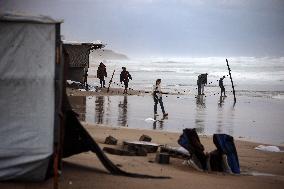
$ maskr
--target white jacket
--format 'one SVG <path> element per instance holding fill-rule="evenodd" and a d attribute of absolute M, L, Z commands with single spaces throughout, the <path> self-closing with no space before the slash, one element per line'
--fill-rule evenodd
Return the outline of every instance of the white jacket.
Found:
<path fill-rule="evenodd" d="M 155 95 L 160 99 L 162 96 L 161 86 L 159 85 L 153 85 L 153 95 L 157 94 Z"/>

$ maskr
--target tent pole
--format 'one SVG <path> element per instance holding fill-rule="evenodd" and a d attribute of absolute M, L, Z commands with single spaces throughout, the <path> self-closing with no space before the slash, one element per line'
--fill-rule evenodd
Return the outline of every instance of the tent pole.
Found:
<path fill-rule="evenodd" d="M 231 70 L 229 66 L 228 60 L 226 58 L 226 61 L 229 73 L 232 86 L 234 98 L 234 103 L 236 103 L 235 91 L 233 82 L 231 74 Z"/>
<path fill-rule="evenodd" d="M 59 149 L 58 150 L 58 146 L 57 144 L 55 148 L 54 161 L 54 169 L 53 167 L 54 172 L 53 185 L 53 189 L 58 189 L 58 179 L 59 181 L 58 176 L 59 178 L 58 171 L 59 155 L 58 153 Z"/>
<path fill-rule="evenodd" d="M 54 173 L 53 182 L 53 187 L 54 189 L 58 189 L 59 171 L 58 172 L 60 157 L 60 138 L 59 138 L 62 125 L 62 117 L 60 117 L 61 110 L 62 104 L 62 96 L 63 90 L 60 86 L 64 87 L 64 93 L 65 91 L 66 80 L 62 80 L 65 79 L 65 74 L 63 77 L 63 71 L 64 67 L 62 57 L 62 44 L 61 40 L 60 31 L 61 31 L 60 24 L 56 24 L 56 46 L 55 73 L 55 102 L 56 106 L 55 111 L 55 125 L 54 132 L 55 130 L 54 137 L 54 143 L 53 164 L 53 175 Z"/>
<path fill-rule="evenodd" d="M 112 74 L 112 76 L 109 82 L 109 87 L 108 85 L 107 94 L 109 92 L 110 86 L 112 82 L 115 71 L 115 69 Z"/>

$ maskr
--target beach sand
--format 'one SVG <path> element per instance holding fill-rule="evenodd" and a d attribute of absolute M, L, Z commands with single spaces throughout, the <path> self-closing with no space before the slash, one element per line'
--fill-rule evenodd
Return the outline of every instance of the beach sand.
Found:
<path fill-rule="evenodd" d="M 259 144 L 243 141 L 235 141 L 239 157 L 242 175 L 234 175 L 212 172 L 199 172 L 188 166 L 183 164 L 183 160 L 179 159 L 171 158 L 169 165 L 163 165 L 151 162 L 155 160 L 155 154 L 149 154 L 145 157 L 129 156 L 120 156 L 107 154 L 110 159 L 122 169 L 127 171 L 152 175 L 161 176 L 170 176 L 172 179 L 141 179 L 110 175 L 99 161 L 95 154 L 88 152 L 73 156 L 64 160 L 62 173 L 59 184 L 60 188 L 79 188 L 86 189 L 97 188 L 136 189 L 151 188 L 162 188 L 166 189 L 179 188 L 236 188 L 249 188 L 253 189 L 264 188 L 283 188 L 284 182 L 284 153 L 271 153 L 258 151 L 253 148 Z M 117 138 L 119 142 L 118 147 L 125 140 L 137 140 L 143 134 L 151 136 L 154 142 L 161 144 L 167 144 L 173 146 L 178 146 L 177 141 L 179 134 L 173 133 L 121 128 L 116 128 L 98 125 L 84 123 L 85 126 L 101 147 L 110 146 L 103 144 L 105 137 L 111 135 Z M 39 188 L 43 189 L 52 188 L 52 178 L 46 181 L 39 183 L 15 183 L 9 182 L 0 184 L 0 189 L 10 189 Z M 201 142 L 205 147 L 205 151 L 210 151 L 215 149 L 211 137 L 201 136 Z M 260 176 L 251 176 L 253 174 Z"/>
<path fill-rule="evenodd" d="M 212 172 L 199 172 L 188 166 L 183 164 L 183 160 L 174 158 L 170 158 L 170 164 L 163 165 L 153 162 L 155 158 L 155 153 L 143 157 L 133 156 L 122 156 L 106 154 L 110 159 L 122 169 L 131 172 L 160 176 L 170 176 L 172 179 L 144 179 L 132 178 L 121 176 L 114 176 L 108 173 L 94 153 L 89 152 L 80 154 L 64 159 L 63 164 L 63 168 L 59 183 L 60 188 L 80 188 L 84 189 L 103 188 L 129 189 L 160 188 L 166 189 L 181 188 L 228 188 L 232 189 L 237 188 L 249 188 L 253 189 L 266 188 L 272 189 L 277 188 L 283 188 L 284 184 L 284 153 L 275 153 L 258 151 L 254 149 L 259 143 L 235 140 L 235 142 L 239 158 L 241 170 L 241 175 L 234 175 Z M 178 147 L 177 141 L 181 133 L 168 132 L 153 130 L 133 129 L 109 125 L 105 125 L 82 122 L 84 126 L 99 144 L 102 149 L 104 146 L 115 147 L 109 145 L 103 144 L 106 137 L 111 135 L 118 139 L 118 143 L 117 148 L 120 147 L 124 140 L 138 140 L 142 134 L 148 135 L 152 138 L 152 142 L 160 144 L 166 144 Z M 8 189 L 12 188 L 19 189 L 33 188 L 48 189 L 53 187 L 53 180 L 50 179 L 44 182 L 37 183 L 5 182 L 0 184 L 0 189 Z M 200 136 L 201 142 L 204 146 L 207 153 L 215 149 L 211 136 Z M 94 93 L 75 92 L 70 90 L 73 95 L 89 96 L 95 95 Z M 98 93 L 97 95 L 105 95 L 102 93 Z"/>

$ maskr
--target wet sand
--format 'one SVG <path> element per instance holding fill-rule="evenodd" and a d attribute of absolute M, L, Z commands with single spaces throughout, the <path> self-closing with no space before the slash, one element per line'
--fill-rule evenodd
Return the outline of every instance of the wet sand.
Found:
<path fill-rule="evenodd" d="M 67 88 L 66 91 L 68 96 L 102 96 L 100 95 L 107 96 L 111 96 L 124 95 L 123 92 L 124 92 L 123 88 L 110 88 L 108 91 L 108 87 L 104 88 L 97 87 L 96 89 L 93 89 L 89 91 L 87 91 L 83 89 L 80 90 L 75 88 Z M 149 93 L 151 93 L 150 92 L 142 90 L 141 91 L 132 89 L 130 89 L 127 91 L 128 95 L 143 95 Z"/>
<path fill-rule="evenodd" d="M 153 110 L 153 100 L 150 94 L 133 91 L 132 95 L 121 95 L 122 91 L 119 95 L 106 95 L 101 92 L 91 94 L 78 91 L 81 96 L 70 96 L 73 108 L 80 116 L 80 120 L 85 121 L 90 123 L 110 125 L 114 127 L 126 127 L 138 129 L 157 130 L 172 132 L 181 133 L 184 128 L 197 128 L 198 133 L 204 135 L 212 135 L 215 133 L 225 133 L 233 136 L 237 139 L 263 143 L 265 144 L 284 145 L 284 129 L 283 125 L 284 119 L 284 101 L 278 99 L 255 97 L 256 98 L 242 96 L 237 98 L 237 102 L 234 106 L 233 97 L 229 94 L 227 98 L 221 98 L 218 96 L 202 96 L 170 94 L 163 95 L 164 107 L 169 114 L 168 118 L 163 119 L 159 104 L 158 109 L 160 116 L 156 117 L 157 121 L 145 121 L 145 119 L 150 118 L 154 119 Z"/>

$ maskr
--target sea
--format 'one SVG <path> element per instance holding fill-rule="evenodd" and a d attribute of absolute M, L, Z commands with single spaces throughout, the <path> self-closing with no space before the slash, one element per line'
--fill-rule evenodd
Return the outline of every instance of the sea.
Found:
<path fill-rule="evenodd" d="M 208 95 L 212 95 L 217 94 L 220 90 L 218 85 L 218 81 L 222 76 L 226 76 L 224 83 L 227 92 L 231 93 L 232 89 L 232 85 L 225 57 L 208 57 L 206 58 L 162 58 L 140 59 L 120 60 L 90 60 L 91 66 L 89 70 L 89 75 L 95 77 L 98 64 L 101 61 L 106 65 L 108 74 L 106 81 L 108 83 L 114 71 L 112 87 L 123 87 L 119 82 L 119 76 L 122 66 L 126 67 L 132 76 L 133 80 L 129 84 L 130 89 L 151 91 L 156 79 L 162 79 L 162 87 L 164 92 L 175 92 L 190 95 L 196 95 L 197 79 L 198 75 L 204 73 L 208 73 L 208 83 L 205 90 L 206 90 Z M 231 72 L 232 81 L 237 95 L 242 96 L 261 97 L 283 99 L 284 101 L 284 57 L 279 57 L 275 58 L 267 57 L 258 58 L 254 57 L 230 57 L 232 58 L 227 58 Z M 90 77 L 89 81 L 91 85 L 98 86 L 98 81 Z"/>

